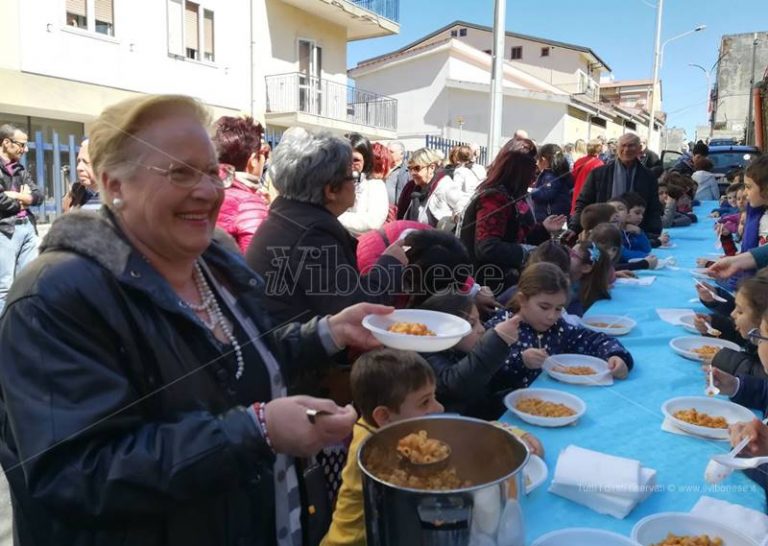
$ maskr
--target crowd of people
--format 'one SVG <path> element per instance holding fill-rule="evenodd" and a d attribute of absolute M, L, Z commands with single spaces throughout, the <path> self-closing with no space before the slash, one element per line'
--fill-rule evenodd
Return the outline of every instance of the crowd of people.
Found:
<path fill-rule="evenodd" d="M 84 544 L 361 545 L 366 540 L 358 448 L 381 425 L 445 410 L 492 421 L 501 418 L 505 394 L 532 385 L 549 355 L 577 353 L 604 358 L 616 380 L 628 379 L 636 363 L 617 338 L 584 328 L 578 319 L 597 301 L 610 298 L 615 280 L 660 265 L 653 249 L 671 244 L 670 229 L 698 221 L 692 207 L 699 201 L 720 198 L 703 142 L 669 172 L 662 172 L 657 157 L 636 134 L 626 133 L 617 140 L 538 145 L 521 129 L 485 168 L 477 162 L 477 146 L 457 146 L 446 156 L 427 147 L 407 152 L 401 142 L 373 143 L 359 133 L 342 137 L 295 127 L 287 131 L 273 151 L 264 141 L 262 126 L 249 117 L 224 117 L 212 123 L 200 102 L 185 96 L 156 95 L 130 99 L 106 109 L 94 123 L 78 157 L 78 181 L 64 200 L 68 212 L 56 220 L 38 249 L 33 210 L 43 197 L 20 162 L 28 136 L 14 126 L 0 126 L 0 310 L 1 461 L 12 491 L 16 540 L 19 545 Z M 721 351 L 712 362 L 717 383 L 734 401 L 764 410 L 768 407 L 768 274 L 768 164 L 767 155 L 732 177 L 718 210 L 715 235 L 726 257 L 700 263 L 722 282 L 699 287 L 700 300 L 713 312 L 696 318 L 702 333 L 712 325 L 747 349 L 744 353 Z M 429 309 L 462 317 L 472 331 L 451 349 L 426 355 L 381 347 L 361 323 L 364 315 L 389 313 L 396 308 Z M 328 494 L 303 486 L 316 476 L 317 461 L 340 446 L 346 459 L 340 481 L 327 480 L 336 510 L 329 508 Z M 768 427 L 756 422 L 732 427 L 733 442 L 749 435 L 749 454 L 768 454 Z M 534 454 L 546 448 L 531 432 L 515 430 Z"/>

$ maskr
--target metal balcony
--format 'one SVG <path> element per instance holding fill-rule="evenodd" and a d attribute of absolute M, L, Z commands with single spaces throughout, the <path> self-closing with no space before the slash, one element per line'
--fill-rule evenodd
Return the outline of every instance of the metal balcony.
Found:
<path fill-rule="evenodd" d="M 400 0 L 282 0 L 282 1 L 318 18 L 331 22 L 345 29 L 347 41 L 351 41 L 393 35 L 399 33 L 399 6 Z"/>
<path fill-rule="evenodd" d="M 348 0 L 349 2 L 390 20 L 391 21 L 399 23 L 399 0 Z"/>
<path fill-rule="evenodd" d="M 267 97 L 267 114 L 283 114 L 300 113 L 354 125 L 395 132 L 397 128 L 397 99 L 362 90 L 352 86 L 320 78 L 309 77 L 301 73 L 288 73 L 266 77 Z M 337 125 L 337 129 L 344 130 L 347 125 Z M 352 126 L 348 129 L 355 130 Z"/>

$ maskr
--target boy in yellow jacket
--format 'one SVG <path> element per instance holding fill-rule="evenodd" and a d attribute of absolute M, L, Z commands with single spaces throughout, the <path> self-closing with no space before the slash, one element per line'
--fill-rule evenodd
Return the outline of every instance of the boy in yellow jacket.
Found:
<path fill-rule="evenodd" d="M 361 416 L 354 428 L 347 461 L 342 473 L 342 485 L 339 492 L 331 526 L 320 546 L 366 546 L 366 533 L 361 472 L 357 463 L 358 450 L 366 437 L 377 428 L 396 421 L 443 412 L 443 406 L 435 399 L 435 375 L 429 364 L 417 353 L 384 348 L 364 354 L 354 363 L 350 379 L 353 398 Z"/>

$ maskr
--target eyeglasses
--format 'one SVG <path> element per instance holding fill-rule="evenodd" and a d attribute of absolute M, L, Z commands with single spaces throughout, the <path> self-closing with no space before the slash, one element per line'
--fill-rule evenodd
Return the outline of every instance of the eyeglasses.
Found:
<path fill-rule="evenodd" d="M 760 333 L 759 328 L 753 328 L 748 332 L 747 336 L 749 341 L 754 345 L 758 345 L 764 342 L 768 342 L 768 337 L 762 336 Z"/>
<path fill-rule="evenodd" d="M 23 149 L 28 149 L 28 142 L 20 142 L 13 139 L 9 138 L 10 141 L 17 146 Z"/>
<path fill-rule="evenodd" d="M 361 181 L 361 176 L 360 172 L 356 171 L 353 171 L 351 175 L 346 176 L 341 180 L 344 181 L 352 181 L 356 184 L 354 185 L 359 185 Z"/>
<path fill-rule="evenodd" d="M 426 169 L 429 167 L 433 167 L 434 165 L 435 164 L 431 164 L 424 166 L 413 164 L 415 165 L 409 165 L 408 167 L 408 171 L 417 173 L 421 171 L 422 169 Z"/>
<path fill-rule="evenodd" d="M 167 178 L 170 183 L 181 188 L 190 189 L 198 185 L 204 177 L 208 178 L 214 186 L 225 189 L 231 187 L 234 177 L 234 169 L 221 169 L 218 165 L 211 167 L 206 171 L 200 170 L 188 165 L 171 165 L 166 169 L 154 166 L 145 165 L 138 163 L 134 163 L 134 165 L 153 171 Z"/>

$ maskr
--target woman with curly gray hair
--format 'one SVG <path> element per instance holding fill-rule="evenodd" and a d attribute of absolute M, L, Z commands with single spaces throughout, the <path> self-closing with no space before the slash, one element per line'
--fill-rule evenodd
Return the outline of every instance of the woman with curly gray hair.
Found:
<path fill-rule="evenodd" d="M 325 315 L 344 308 L 353 303 L 389 301 L 387 294 L 399 289 L 403 265 L 408 261 L 400 244 L 392 244 L 379 259 L 376 266 L 364 277 L 359 276 L 356 259 L 356 241 L 338 220 L 339 216 L 354 205 L 360 174 L 353 170 L 352 149 L 348 141 L 325 132 L 314 134 L 300 128 L 292 128 L 286 133 L 273 154 L 270 175 L 279 194 L 272 205 L 268 216 L 255 235 L 246 255 L 247 264 L 264 277 L 267 284 L 265 304 L 272 315 L 279 320 L 295 320 L 303 316 Z"/>

